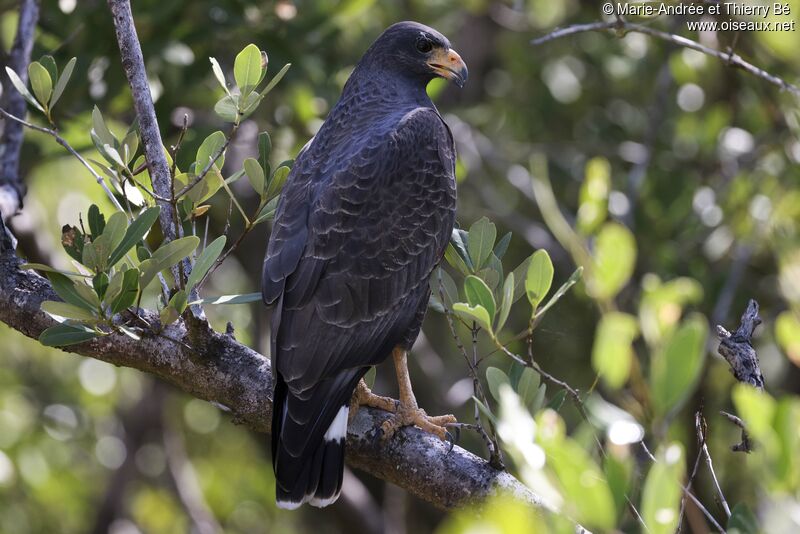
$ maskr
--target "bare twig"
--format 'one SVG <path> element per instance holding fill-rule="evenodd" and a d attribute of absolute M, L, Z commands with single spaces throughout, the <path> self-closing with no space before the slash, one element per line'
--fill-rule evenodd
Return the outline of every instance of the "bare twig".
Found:
<path fill-rule="evenodd" d="M 706 423 L 700 411 L 695 414 L 695 424 L 698 442 L 700 446 L 702 454 L 704 455 L 716 492 L 727 518 L 731 517 L 731 510 L 726 500 L 713 467 L 712 459 L 707 446 L 706 438 L 707 430 Z"/>
<path fill-rule="evenodd" d="M 24 135 L 22 125 L 18 123 L 6 123 L 0 140 L 3 150 L 0 160 L 0 211 L 7 217 L 13 216 L 21 206 L 26 189 L 19 173 L 19 159 Z M 39 17 L 39 0 L 22 0 L 20 4 L 17 31 L 6 66 L 17 73 L 24 84 L 28 80 L 27 67 L 30 62 L 36 25 Z M 21 94 L 12 88 L 4 68 L 0 74 L 3 85 L 6 89 L 3 95 L 3 105 L 12 115 L 24 117 L 28 106 Z"/>
<path fill-rule="evenodd" d="M 746 426 L 742 420 L 738 417 L 725 411 L 720 411 L 719 413 L 728 419 L 732 423 L 740 428 L 741 432 L 741 439 L 740 443 L 731 446 L 731 450 L 735 452 L 743 452 L 750 453 L 753 449 L 753 444 L 747 432 Z"/>
<path fill-rule="evenodd" d="M 681 484 L 683 494 L 691 500 L 706 517 L 717 530 L 717 531 L 722 533 L 726 532 L 725 530 L 713 516 L 696 496 L 691 492 L 689 487 Z M 643 439 L 639 442 L 641 447 L 651 462 L 655 463 L 658 461 L 647 446 Z"/>
<path fill-rule="evenodd" d="M 800 97 L 800 88 L 746 61 L 732 50 L 728 51 L 721 51 L 703 45 L 690 39 L 642 25 L 619 20 L 607 22 L 597 22 L 585 24 L 579 24 L 557 29 L 543 36 L 531 41 L 531 45 L 538 45 L 575 34 L 593 31 L 601 31 L 613 29 L 622 34 L 629 32 L 641 33 L 683 47 L 691 49 L 716 58 L 729 66 L 742 69 L 752 75 L 762 79 L 782 90 L 790 92 L 796 97 Z"/>
<path fill-rule="evenodd" d="M 762 321 L 758 314 L 759 308 L 758 303 L 752 299 L 748 302 L 747 307 L 741 318 L 740 325 L 733 334 L 720 325 L 717 325 L 717 334 L 720 340 L 718 351 L 726 360 L 729 364 L 732 372 L 738 381 L 749 384 L 762 391 L 764 387 L 764 379 L 760 369 L 758 358 L 755 350 L 752 345 L 752 337 L 755 329 Z"/>

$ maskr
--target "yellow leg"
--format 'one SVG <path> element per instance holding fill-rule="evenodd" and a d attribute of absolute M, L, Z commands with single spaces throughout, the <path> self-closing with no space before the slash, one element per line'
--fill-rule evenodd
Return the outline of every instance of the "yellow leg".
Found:
<path fill-rule="evenodd" d="M 392 353 L 399 386 L 399 403 L 395 410 L 388 410 L 396 413 L 393 417 L 385 421 L 382 425 L 384 439 L 388 439 L 399 429 L 404 426 L 415 425 L 427 432 L 434 434 L 442 440 L 447 440 L 446 425 L 456 423 L 456 418 L 452 415 L 428 416 L 424 410 L 419 408 L 412 389 L 407 364 L 407 352 L 403 349 L 397 346 Z"/>

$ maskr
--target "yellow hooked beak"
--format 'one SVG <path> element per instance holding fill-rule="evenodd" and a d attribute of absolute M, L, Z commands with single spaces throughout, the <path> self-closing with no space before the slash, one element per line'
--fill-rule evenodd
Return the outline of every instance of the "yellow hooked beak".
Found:
<path fill-rule="evenodd" d="M 449 49 L 439 48 L 432 53 L 431 58 L 427 63 L 437 75 L 454 82 L 460 87 L 463 87 L 467 80 L 468 76 L 468 70 L 466 65 L 460 56 L 455 50 Z"/>

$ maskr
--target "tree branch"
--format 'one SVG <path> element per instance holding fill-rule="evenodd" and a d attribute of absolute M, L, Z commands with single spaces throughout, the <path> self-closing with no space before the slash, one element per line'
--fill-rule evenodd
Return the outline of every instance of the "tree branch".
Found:
<path fill-rule="evenodd" d="M 167 326 L 159 335 L 144 333 L 138 341 L 124 335 L 114 334 L 65 348 L 70 352 L 150 373 L 172 384 L 195 397 L 216 403 L 229 409 L 235 421 L 259 432 L 269 432 L 271 417 L 273 379 L 269 359 L 237 342 L 232 336 L 193 326 L 190 336 L 186 323 L 180 320 Z M 540 498 L 509 473 L 495 470 L 483 459 L 457 446 L 449 453 L 447 444 L 415 428 L 405 428 L 385 444 L 374 438 L 374 429 L 392 414 L 362 407 L 348 429 L 347 460 L 350 465 L 401 487 L 441 509 L 451 509 L 484 499 L 499 492 L 506 492 L 529 505 L 542 506 Z M 58 300 L 47 280 L 32 271 L 19 271 L 20 260 L 10 251 L 0 253 L 0 320 L 29 337 L 36 338 L 46 328 L 54 324 L 53 320 L 39 309 L 42 300 Z M 154 312 L 140 311 L 142 318 L 156 325 L 159 317 Z"/>
<path fill-rule="evenodd" d="M 0 212 L 7 218 L 15 214 L 21 206 L 26 189 L 19 173 L 19 160 L 24 134 L 22 124 L 6 121 L 0 141 L 0 146 L 3 146 L 3 152 L 0 158 Z M 21 0 L 20 5 L 18 27 L 13 45 L 5 65 L 18 74 L 24 84 L 28 80 L 27 67 L 30 62 L 36 25 L 39 17 L 39 0 Z M 3 105 L 11 114 L 24 117 L 28 106 L 21 94 L 13 88 L 4 69 L 0 69 L 0 80 L 5 89 L 2 100 Z"/>
<path fill-rule="evenodd" d="M 791 93 L 796 97 L 800 97 L 800 88 L 746 61 L 740 56 L 732 51 L 725 52 L 708 47 L 690 39 L 674 34 L 655 29 L 648 26 L 628 22 L 621 19 L 609 22 L 598 22 L 574 25 L 557 29 L 530 42 L 534 46 L 579 33 L 594 31 L 615 30 L 620 36 L 627 32 L 641 33 L 682 47 L 691 49 L 716 58 L 729 66 L 739 68 L 780 88 Z"/>
<path fill-rule="evenodd" d="M 148 164 L 154 192 L 163 199 L 172 199 L 170 169 L 167 161 L 151 95 L 142 53 L 132 15 L 130 2 L 126 0 L 108 0 L 108 5 L 112 15 L 123 68 L 130 86 L 135 110 L 139 121 L 140 135 L 144 153 Z M 163 200 L 158 202 L 161 206 L 160 218 L 162 229 L 168 240 L 175 239 L 178 233 L 175 222 L 176 218 L 173 207 L 168 201 Z"/>

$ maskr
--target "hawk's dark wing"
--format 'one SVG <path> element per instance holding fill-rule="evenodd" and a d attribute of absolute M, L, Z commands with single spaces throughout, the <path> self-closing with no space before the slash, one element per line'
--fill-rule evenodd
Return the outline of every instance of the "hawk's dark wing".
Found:
<path fill-rule="evenodd" d="M 309 501 L 322 503 L 338 494 L 341 486 L 342 441 L 346 430 L 346 410 L 355 385 L 368 368 L 386 358 L 396 344 L 411 344 L 416 338 L 429 295 L 428 277 L 442 256 L 452 229 L 455 211 L 454 152 L 452 136 L 437 112 L 430 108 L 418 108 L 395 119 L 395 125 L 375 134 L 363 133 L 354 153 L 334 162 L 322 154 L 318 165 L 301 160 L 297 177 L 285 186 L 264 265 L 262 290 L 266 302 L 279 301 L 273 316 L 272 346 L 276 385 L 273 425 L 273 457 L 281 502 L 291 505 Z M 320 150 L 312 145 L 302 159 L 312 158 Z M 337 442 L 340 448 L 334 453 L 330 450 Z"/>

